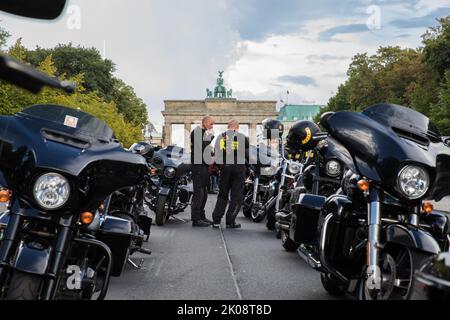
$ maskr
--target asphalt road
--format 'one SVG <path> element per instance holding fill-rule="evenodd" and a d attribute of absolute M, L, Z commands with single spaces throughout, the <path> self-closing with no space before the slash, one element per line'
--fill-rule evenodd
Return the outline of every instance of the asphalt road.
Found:
<path fill-rule="evenodd" d="M 151 256 L 136 256 L 144 259 L 143 269 L 137 270 L 128 265 L 122 277 L 112 278 L 107 299 L 182 299 L 220 299 L 224 300 L 235 299 L 330 299 L 330 297 L 322 288 L 319 274 L 307 266 L 296 253 L 288 253 L 282 248 L 280 240 L 276 239 L 274 232 L 267 230 L 264 223 L 257 224 L 249 221 L 240 214 L 236 221 L 242 224 L 242 229 L 233 229 L 193 228 L 190 221 L 190 209 L 178 215 L 183 221 L 172 219 L 162 227 L 152 226 L 152 232 L 148 246 L 153 251 Z M 216 197 L 210 195 L 207 206 L 207 217 L 212 211 Z"/>
<path fill-rule="evenodd" d="M 295 253 L 288 253 L 281 246 L 280 240 L 275 238 L 274 232 L 266 230 L 265 223 L 257 224 L 249 221 L 240 214 L 236 220 L 243 225 L 241 229 L 192 228 L 190 220 L 190 209 L 176 216 L 179 219 L 171 219 L 164 227 L 152 226 L 150 241 L 146 246 L 152 250 L 150 257 L 138 253 L 132 257 L 138 264 L 142 258 L 143 265 L 142 269 L 135 269 L 128 264 L 121 277 L 111 279 L 107 299 L 129 300 L 136 299 L 152 300 L 167 299 L 185 300 L 190 299 L 223 300 L 242 299 L 249 300 L 262 299 L 332 299 L 321 286 L 319 273 L 313 270 Z M 450 211 L 450 197 L 437 204 L 438 209 Z M 207 206 L 208 217 L 212 211 L 216 197 L 210 195 Z M 0 211 L 4 209 L 0 204 Z"/>

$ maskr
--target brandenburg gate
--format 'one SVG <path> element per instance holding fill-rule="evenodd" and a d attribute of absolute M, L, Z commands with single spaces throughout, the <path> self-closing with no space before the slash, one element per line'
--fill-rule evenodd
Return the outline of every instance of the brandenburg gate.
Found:
<path fill-rule="evenodd" d="M 214 91 L 207 89 L 207 97 L 203 100 L 165 100 L 165 108 L 162 112 L 165 121 L 163 129 L 163 139 L 164 147 L 173 144 L 172 137 L 172 130 L 175 125 L 184 129 L 184 141 L 175 141 L 178 146 L 186 148 L 186 151 L 190 152 L 190 144 L 189 135 L 194 126 L 199 125 L 203 117 L 207 115 L 214 116 L 216 123 L 215 130 L 226 131 L 225 126 L 231 118 L 240 121 L 241 132 L 248 134 L 251 144 L 256 144 L 257 140 L 257 130 L 262 121 L 267 118 L 275 118 L 279 115 L 276 109 L 276 101 L 242 101 L 232 97 L 232 90 L 227 90 L 223 85 L 223 72 L 219 72 L 219 77 Z"/>

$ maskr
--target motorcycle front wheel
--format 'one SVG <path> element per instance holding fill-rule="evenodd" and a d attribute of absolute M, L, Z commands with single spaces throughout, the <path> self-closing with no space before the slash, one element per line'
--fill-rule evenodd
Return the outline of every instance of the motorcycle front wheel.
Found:
<path fill-rule="evenodd" d="M 390 248 L 381 254 L 380 265 L 382 277 L 380 290 L 370 290 L 367 285 L 366 272 L 366 267 L 364 267 L 358 287 L 357 292 L 357 296 L 359 300 L 409 300 L 413 291 L 413 283 L 415 271 L 430 257 L 430 254 L 414 249 L 400 246 L 396 246 Z"/>
<path fill-rule="evenodd" d="M 167 196 L 161 196 L 163 195 L 159 196 L 157 201 L 155 215 L 155 221 L 156 225 L 161 226 L 166 222 L 168 217 L 168 213 L 166 207 L 167 200 Z"/>
<path fill-rule="evenodd" d="M 41 277 L 34 275 L 29 274 L 15 270 L 11 278 L 10 284 L 6 296 L 6 300 L 37 300 L 39 294 L 39 290 L 41 283 Z"/>
<path fill-rule="evenodd" d="M 343 296 L 345 294 L 345 290 L 343 287 L 342 283 L 339 282 L 333 275 L 329 274 L 321 273 L 321 281 L 322 285 L 327 292 L 332 296 L 337 297 Z"/>

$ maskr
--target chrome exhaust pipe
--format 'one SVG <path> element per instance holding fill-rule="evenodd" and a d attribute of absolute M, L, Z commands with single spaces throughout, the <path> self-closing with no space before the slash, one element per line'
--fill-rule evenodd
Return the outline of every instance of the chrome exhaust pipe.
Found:
<path fill-rule="evenodd" d="M 277 222 L 276 221 L 275 226 L 276 230 L 286 231 L 289 232 L 290 230 L 290 226 L 288 225 Z"/>

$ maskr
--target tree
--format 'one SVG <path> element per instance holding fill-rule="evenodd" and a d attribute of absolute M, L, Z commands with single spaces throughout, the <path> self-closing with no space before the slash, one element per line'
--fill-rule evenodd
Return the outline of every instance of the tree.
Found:
<path fill-rule="evenodd" d="M 445 80 L 445 72 L 450 69 L 450 15 L 444 18 L 438 19 L 439 26 L 431 28 L 422 36 L 424 46 L 424 62 L 432 69 L 437 82 L 439 83 Z"/>
<path fill-rule="evenodd" d="M 10 35 L 7 31 L 0 27 L 0 51 L 2 51 L 2 50 L 6 44 L 7 41 L 10 36 Z"/>
<path fill-rule="evenodd" d="M 106 101 L 104 97 L 97 92 L 88 92 L 84 86 L 85 78 L 85 74 L 79 74 L 69 77 L 61 76 L 77 83 L 77 89 L 74 94 L 68 95 L 58 90 L 50 88 L 44 88 L 40 93 L 36 95 L 12 85 L 0 81 L 0 114 L 9 115 L 14 114 L 29 106 L 36 104 L 57 104 L 80 109 L 93 115 L 106 122 L 113 130 L 119 140 L 127 147 L 133 143 L 142 139 L 142 133 L 140 128 L 134 124 L 127 121 L 123 115 L 118 112 L 118 109 L 114 101 Z M 56 76 L 60 72 L 51 54 L 44 58 L 37 66 L 39 70 L 52 76 Z M 8 53 L 16 59 L 23 60 L 26 58 L 26 51 L 19 40 L 9 49 Z"/>
<path fill-rule="evenodd" d="M 123 115 L 127 121 L 143 129 L 147 123 L 147 108 L 145 104 L 135 93 L 133 88 L 125 83 L 121 79 L 114 78 L 113 96 L 113 100 L 116 104 L 119 112 Z"/>
<path fill-rule="evenodd" d="M 45 58 L 51 54 L 57 70 L 56 76 L 60 77 L 63 76 L 71 77 L 80 74 L 84 74 L 85 76 L 83 85 L 87 92 L 96 92 L 109 101 L 112 99 L 113 85 L 114 87 L 113 73 L 115 69 L 114 63 L 111 60 L 103 59 L 99 51 L 95 48 L 84 48 L 80 46 L 75 47 L 71 43 L 67 44 L 60 44 L 54 48 L 50 49 L 46 49 L 38 47 L 34 50 L 28 50 L 26 54 L 26 60 L 37 67 Z"/>
<path fill-rule="evenodd" d="M 445 80 L 439 92 L 439 99 L 438 103 L 434 105 L 431 109 L 431 117 L 433 122 L 437 125 L 440 130 L 442 135 L 450 135 L 450 70 L 447 70 L 445 74 Z"/>
<path fill-rule="evenodd" d="M 75 47 L 71 44 L 65 45 L 61 44 L 51 49 L 46 49 L 38 47 L 34 50 L 30 50 L 26 51 L 26 60 L 32 64 L 37 66 L 50 55 L 52 56 L 56 69 L 55 75 L 59 77 L 72 77 L 81 74 L 85 75 L 83 85 L 87 93 L 95 92 L 105 99 L 106 103 L 113 101 L 116 105 L 119 112 L 124 116 L 126 121 L 138 126 L 140 129 L 144 129 L 147 121 L 147 107 L 143 101 L 136 95 L 133 88 L 120 79 L 114 77 L 115 65 L 111 60 L 103 59 L 98 50 L 94 48 Z"/>

